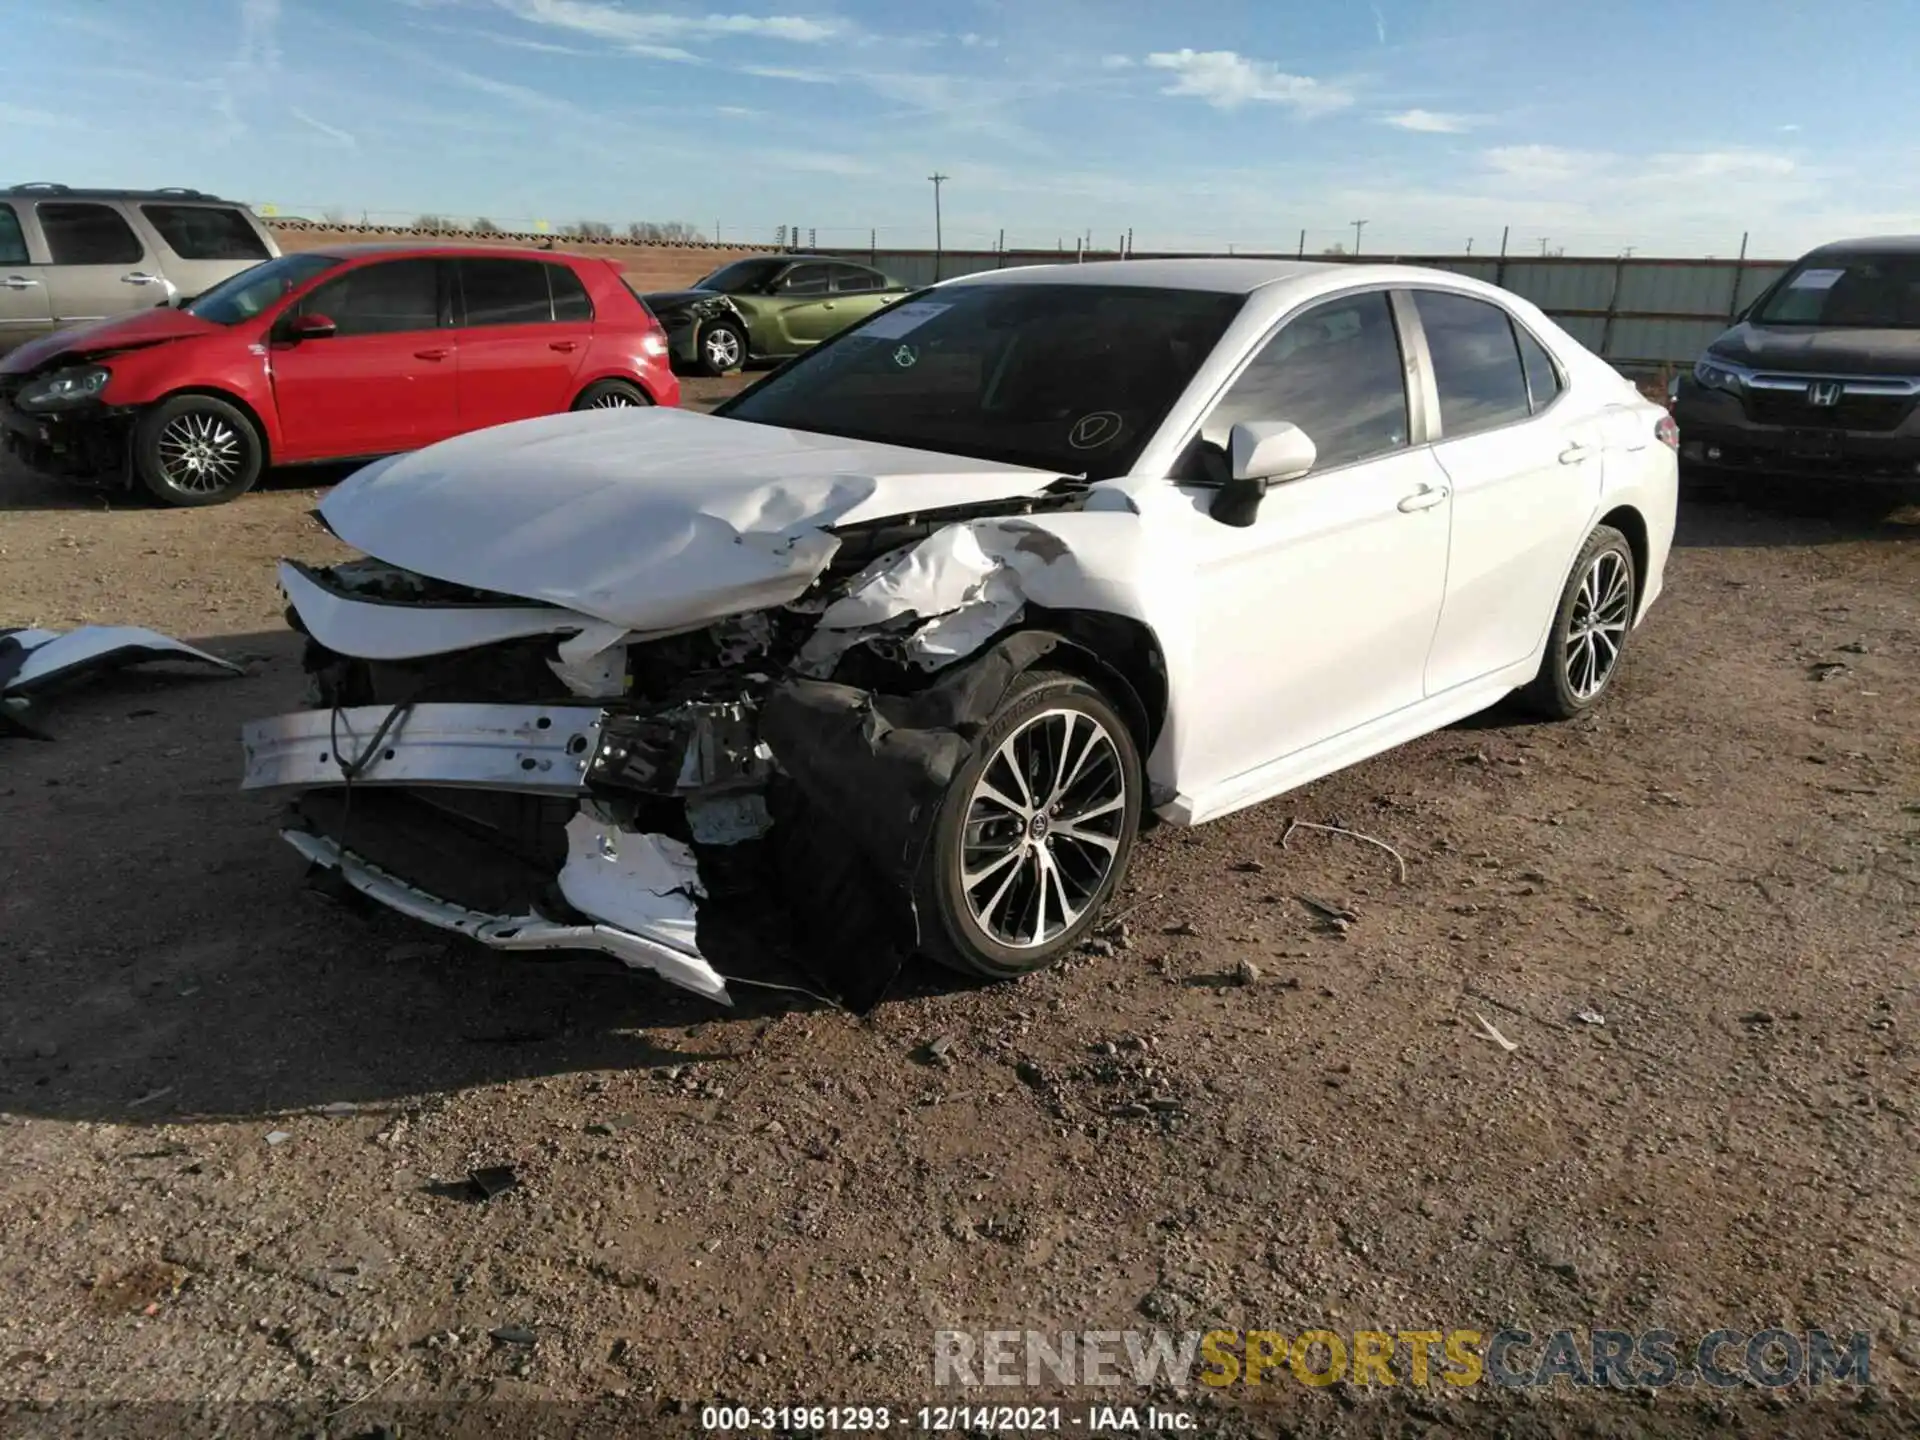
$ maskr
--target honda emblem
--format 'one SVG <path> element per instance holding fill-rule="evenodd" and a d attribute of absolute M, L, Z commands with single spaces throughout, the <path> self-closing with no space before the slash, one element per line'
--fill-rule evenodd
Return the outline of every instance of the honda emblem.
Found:
<path fill-rule="evenodd" d="M 1814 381 L 1807 386 L 1807 400 L 1810 405 L 1817 407 L 1831 407 L 1836 405 L 1842 397 L 1844 387 L 1840 381 Z"/>

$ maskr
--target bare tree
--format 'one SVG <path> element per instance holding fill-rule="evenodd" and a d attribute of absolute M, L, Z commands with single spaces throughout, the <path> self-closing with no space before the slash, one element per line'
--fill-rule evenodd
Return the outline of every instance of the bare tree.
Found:
<path fill-rule="evenodd" d="M 565 226 L 562 233 L 572 237 L 586 239 L 603 239 L 612 238 L 614 232 L 611 225 L 601 221 L 581 220 Z"/>
<path fill-rule="evenodd" d="M 631 223 L 628 227 L 628 235 L 631 240 L 647 243 L 681 243 L 703 239 L 698 228 L 686 222 L 675 221 L 669 222 L 640 221 Z"/>
<path fill-rule="evenodd" d="M 432 213 L 419 214 L 415 219 L 413 228 L 421 230 L 436 231 L 452 228 L 447 217 Z"/>
<path fill-rule="evenodd" d="M 1343 243 L 1337 242 L 1322 249 L 1319 253 L 1326 256 L 1342 256 L 1348 253 Z"/>
<path fill-rule="evenodd" d="M 329 225 L 339 226 L 348 223 L 349 219 L 348 213 L 343 207 L 326 207 L 322 212 L 322 219 Z"/>
<path fill-rule="evenodd" d="M 474 218 L 471 229 L 473 233 L 486 234 L 495 234 L 500 233 L 500 228 L 486 216 Z"/>

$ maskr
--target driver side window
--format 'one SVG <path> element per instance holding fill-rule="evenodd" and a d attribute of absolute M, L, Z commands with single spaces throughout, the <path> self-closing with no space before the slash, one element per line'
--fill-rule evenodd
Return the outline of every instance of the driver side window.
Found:
<path fill-rule="evenodd" d="M 1201 430 L 1202 441 L 1225 450 L 1232 427 L 1240 422 L 1287 421 L 1299 426 L 1316 445 L 1316 472 L 1378 456 L 1409 444 L 1409 422 L 1402 353 L 1387 294 L 1377 291 L 1327 300 L 1293 317 L 1262 348 L 1215 407 Z"/>
<path fill-rule="evenodd" d="M 442 323 L 440 261 L 420 258 L 389 261 L 361 266 L 317 288 L 299 304 L 299 313 L 323 315 L 335 321 L 339 337 L 397 333 L 437 329 Z"/>

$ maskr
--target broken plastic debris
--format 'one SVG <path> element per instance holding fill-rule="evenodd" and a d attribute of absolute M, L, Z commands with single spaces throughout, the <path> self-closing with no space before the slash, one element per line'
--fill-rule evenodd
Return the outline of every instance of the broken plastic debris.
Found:
<path fill-rule="evenodd" d="M 1505 1051 L 1509 1053 L 1516 1051 L 1519 1047 L 1516 1043 L 1509 1040 L 1488 1020 L 1476 1012 L 1475 1017 L 1481 1026 L 1480 1036 L 1496 1043 Z"/>
<path fill-rule="evenodd" d="M 738 794 L 696 795 L 686 800 L 686 813 L 693 840 L 698 844 L 722 846 L 735 844 L 756 838 L 769 830 L 773 823 L 763 794 L 757 791 Z"/>
<path fill-rule="evenodd" d="M 1574 1018 L 1580 1023 L 1591 1026 L 1601 1026 L 1605 1024 L 1604 1015 L 1592 1009 L 1583 1009 L 1576 1012 Z"/>
<path fill-rule="evenodd" d="M 514 1188 L 518 1183 L 515 1168 L 509 1165 L 471 1169 L 468 1178 L 472 1190 L 479 1199 L 489 1200 Z"/>
<path fill-rule="evenodd" d="M 279 1146 L 293 1138 L 289 1132 L 276 1130 L 268 1133 L 265 1138 L 266 1142 L 269 1146 Z"/>
<path fill-rule="evenodd" d="M 241 675 L 241 668 L 231 662 L 148 629 L 136 627 L 86 626 L 64 633 L 43 629 L 0 628 L 0 727 L 0 734 L 17 733 L 44 738 L 31 723 L 24 702 L 47 687 L 86 675 L 153 660 L 187 660 Z"/>

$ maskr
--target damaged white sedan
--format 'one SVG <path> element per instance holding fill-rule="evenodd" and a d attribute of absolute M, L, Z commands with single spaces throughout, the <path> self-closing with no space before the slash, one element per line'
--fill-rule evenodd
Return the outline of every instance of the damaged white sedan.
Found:
<path fill-rule="evenodd" d="M 291 792 L 286 838 L 316 866 L 389 907 L 503 950 L 595 949 L 720 1001 L 728 995 L 704 936 L 744 874 L 790 914 L 825 980 L 853 1004 L 876 999 L 909 949 L 991 978 L 1042 968 L 1085 937 L 1123 873 L 1143 814 L 1191 825 L 1263 800 L 1480 710 L 1514 691 L 1553 716 L 1580 714 L 1611 689 L 1629 636 L 1659 592 L 1675 523 L 1675 434 L 1668 416 L 1532 306 L 1490 286 L 1419 268 L 1240 261 L 1144 261 L 993 272 L 945 283 L 840 334 L 705 416 L 668 409 L 585 412 L 485 430 L 366 468 L 330 493 L 321 518 L 365 559 L 323 570 L 283 565 L 290 621 L 307 636 L 315 708 L 248 726 L 245 786 Z"/>

